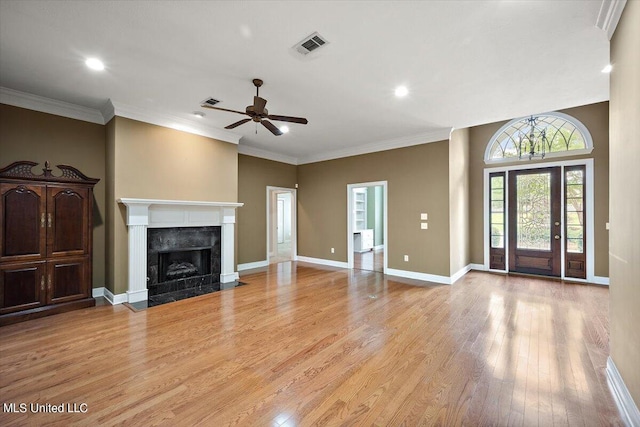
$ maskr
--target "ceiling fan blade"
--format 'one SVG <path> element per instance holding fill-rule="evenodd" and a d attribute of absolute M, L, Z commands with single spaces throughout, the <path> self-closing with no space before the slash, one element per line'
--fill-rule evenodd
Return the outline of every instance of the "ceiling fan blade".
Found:
<path fill-rule="evenodd" d="M 263 98 L 256 96 L 254 96 L 254 109 L 257 114 L 259 114 L 263 113 L 267 102 L 267 100 Z"/>
<path fill-rule="evenodd" d="M 239 121 L 225 127 L 225 129 L 232 129 L 243 124 L 252 120 L 251 118 L 246 118 L 248 119 L 243 119 Z"/>
<path fill-rule="evenodd" d="M 282 135 L 282 131 L 275 126 L 275 125 L 270 122 L 266 120 L 262 120 L 261 122 L 263 126 L 264 126 L 275 135 L 277 136 Z"/>
<path fill-rule="evenodd" d="M 304 118 L 292 117 L 286 116 L 272 115 L 268 115 L 267 118 L 272 120 L 289 122 L 303 124 L 307 124 L 308 120 Z"/>
<path fill-rule="evenodd" d="M 204 104 L 205 105 L 201 105 L 201 107 L 211 109 L 224 111 L 236 113 L 244 115 L 248 115 L 246 114 L 248 113 L 239 111 L 228 109 L 212 106 Z"/>

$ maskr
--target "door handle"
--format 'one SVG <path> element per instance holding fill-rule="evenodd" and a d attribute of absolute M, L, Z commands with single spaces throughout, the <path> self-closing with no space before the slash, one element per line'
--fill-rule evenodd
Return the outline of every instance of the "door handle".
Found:
<path fill-rule="evenodd" d="M 555 226 L 560 226 L 560 222 L 557 221 L 553 224 L 555 224 Z"/>
<path fill-rule="evenodd" d="M 45 215 L 44 211 L 41 215 L 41 227 L 44 228 L 45 226 Z"/>
<path fill-rule="evenodd" d="M 41 284 L 40 282 L 41 291 L 44 291 L 45 279 L 44 275 L 42 275 L 41 278 Z"/>
<path fill-rule="evenodd" d="M 559 240 L 560 239 L 560 235 L 555 235 L 554 238 L 555 240 Z"/>
<path fill-rule="evenodd" d="M 48 227 L 51 228 L 52 226 L 52 214 L 50 213 L 48 213 Z"/>

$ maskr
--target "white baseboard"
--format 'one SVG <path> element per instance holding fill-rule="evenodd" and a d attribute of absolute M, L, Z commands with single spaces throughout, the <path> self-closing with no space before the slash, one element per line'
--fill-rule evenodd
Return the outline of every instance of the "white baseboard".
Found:
<path fill-rule="evenodd" d="M 243 271 L 252 269 L 265 267 L 269 265 L 269 263 L 266 259 L 262 261 L 252 262 L 248 263 L 238 264 L 237 269 L 239 271 Z"/>
<path fill-rule="evenodd" d="M 450 283 L 453 284 L 468 272 L 471 270 L 471 264 L 468 264 L 468 265 L 464 267 L 450 277 Z"/>
<path fill-rule="evenodd" d="M 382 245 L 378 245 L 373 247 L 374 252 L 376 250 L 384 249 L 385 245 L 383 243 Z"/>
<path fill-rule="evenodd" d="M 437 283 L 450 285 L 452 282 L 450 277 L 417 272 L 397 269 L 387 268 L 386 273 L 388 275 L 396 276 L 405 278 Z"/>
<path fill-rule="evenodd" d="M 145 290 L 127 291 L 126 294 L 127 300 L 126 302 L 132 303 L 146 301 L 148 300 L 148 289 L 143 289 Z"/>
<path fill-rule="evenodd" d="M 104 298 L 112 305 L 123 304 L 121 303 L 127 302 L 127 295 L 126 293 L 114 295 L 109 289 L 105 288 L 104 289 Z"/>
<path fill-rule="evenodd" d="M 330 260 L 315 258 L 297 255 L 296 260 L 298 261 L 316 264 L 334 267 L 343 268 L 348 269 L 348 263 L 339 261 Z"/>
<path fill-rule="evenodd" d="M 239 279 L 239 275 L 238 272 L 231 272 L 233 273 L 224 274 L 220 274 L 220 283 L 228 283 L 233 282 Z"/>
<path fill-rule="evenodd" d="M 95 298 L 100 297 L 104 297 L 105 291 L 105 287 L 100 287 L 98 288 L 93 288 L 92 291 L 92 297 Z"/>
<path fill-rule="evenodd" d="M 624 382 L 615 364 L 609 355 L 607 362 L 606 369 L 608 384 L 617 406 L 622 414 L 626 425 L 632 427 L 640 426 L 640 412 Z"/>
<path fill-rule="evenodd" d="M 593 279 L 592 283 L 594 283 L 600 285 L 604 285 L 609 286 L 610 282 L 609 281 L 609 277 L 598 276 L 594 276 Z"/>
<path fill-rule="evenodd" d="M 469 264 L 470 269 L 473 270 L 482 271 L 486 271 L 486 269 L 484 265 L 482 264 L 476 264 L 473 263 Z"/>

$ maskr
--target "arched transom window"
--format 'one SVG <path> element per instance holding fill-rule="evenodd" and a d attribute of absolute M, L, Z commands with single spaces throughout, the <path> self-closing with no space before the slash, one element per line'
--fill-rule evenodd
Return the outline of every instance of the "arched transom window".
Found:
<path fill-rule="evenodd" d="M 520 160 L 544 159 L 546 158 L 578 155 L 591 153 L 593 146 L 591 136 L 583 124 L 571 116 L 561 113 L 555 112 L 515 119 L 509 122 L 496 132 L 487 146 L 485 153 L 485 163 L 491 163 L 506 162 Z"/>

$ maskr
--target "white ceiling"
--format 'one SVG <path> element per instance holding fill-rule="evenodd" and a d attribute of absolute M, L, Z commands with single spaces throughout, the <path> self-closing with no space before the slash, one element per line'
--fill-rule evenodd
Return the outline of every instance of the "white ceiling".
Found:
<path fill-rule="evenodd" d="M 602 1 L 344 1 L 340 2 L 304 1 L 16 1 L 0 1 L 0 87 L 101 110 L 110 99 L 118 110 L 133 118 L 163 117 L 185 127 L 221 128 L 242 118 L 237 114 L 201 109 L 198 104 L 209 95 L 222 101 L 220 107 L 239 110 L 252 103 L 255 90 L 250 80 L 257 77 L 266 81 L 259 94 L 268 100 L 269 113 L 307 117 L 309 125 L 290 124 L 291 133 L 277 137 L 250 122 L 233 130 L 240 138 L 241 153 L 261 150 L 301 163 L 379 147 L 414 143 L 458 128 L 608 100 L 608 75 L 600 72 L 609 59 L 609 42 L 606 32 L 595 26 Z M 291 47 L 316 30 L 331 43 L 303 60 L 292 53 Z M 87 69 L 82 62 L 90 55 L 103 59 L 107 69 L 101 73 Z M 392 92 L 401 83 L 411 91 L 406 98 L 397 99 Z M 200 110 L 207 116 L 198 122 L 190 113 Z"/>

